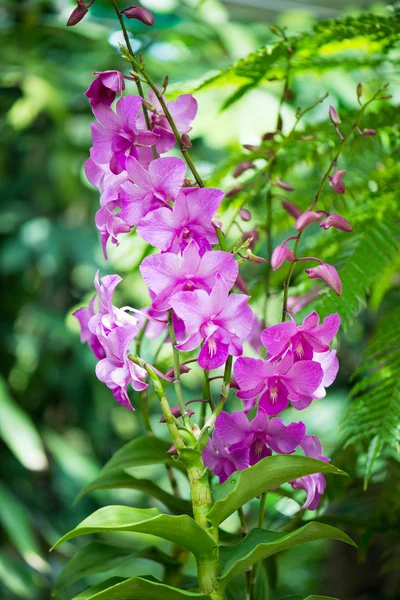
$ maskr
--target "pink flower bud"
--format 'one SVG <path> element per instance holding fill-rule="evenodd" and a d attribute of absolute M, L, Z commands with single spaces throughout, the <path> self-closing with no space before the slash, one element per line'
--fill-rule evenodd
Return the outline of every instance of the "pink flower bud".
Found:
<path fill-rule="evenodd" d="M 276 134 L 276 132 L 267 132 L 262 136 L 262 140 L 265 141 L 267 141 L 274 138 Z"/>
<path fill-rule="evenodd" d="M 181 411 L 179 406 L 178 405 L 176 406 L 171 407 L 171 411 L 173 415 L 173 416 L 177 418 L 181 416 Z M 166 421 L 165 417 L 163 415 L 160 419 L 160 423 L 165 423 Z M 190 416 L 194 414 L 194 411 L 193 411 L 189 409 L 187 411 Z"/>
<path fill-rule="evenodd" d="M 239 390 L 240 389 L 238 384 L 235 378 L 232 377 L 230 381 L 230 387 L 231 389 L 235 389 Z"/>
<path fill-rule="evenodd" d="M 297 231 L 301 231 L 307 227 L 310 224 L 314 222 L 320 221 L 323 215 L 313 211 L 307 211 L 303 213 L 297 218 L 295 225 L 295 228 Z"/>
<path fill-rule="evenodd" d="M 294 218 L 296 219 L 302 214 L 302 210 L 295 204 L 287 200 L 282 200 L 281 204 L 284 210 Z"/>
<path fill-rule="evenodd" d="M 334 107 L 330 105 L 329 110 L 329 115 L 331 120 L 334 125 L 339 125 L 341 122 L 341 120 L 338 113 Z"/>
<path fill-rule="evenodd" d="M 321 222 L 320 226 L 326 230 L 333 227 L 345 232 L 352 232 L 353 230 L 350 224 L 345 218 L 340 215 L 332 213 L 334 214 L 327 215 L 329 216 Z"/>
<path fill-rule="evenodd" d="M 246 255 L 248 260 L 256 264 L 263 264 L 267 263 L 266 259 L 263 258 L 253 254 L 251 250 L 252 249 L 248 249 Z"/>
<path fill-rule="evenodd" d="M 189 136 L 186 134 L 182 134 L 181 138 L 183 146 L 186 148 L 192 148 L 192 143 Z"/>
<path fill-rule="evenodd" d="M 244 148 L 252 152 L 256 152 L 260 150 L 260 146 L 258 146 L 250 144 L 243 144 L 243 148 Z"/>
<path fill-rule="evenodd" d="M 286 183 L 279 178 L 278 178 L 276 182 L 276 185 L 282 189 L 283 189 L 286 191 L 294 191 L 294 188 L 290 185 Z"/>
<path fill-rule="evenodd" d="M 363 136 L 375 136 L 376 134 L 376 130 L 372 129 L 364 128 L 361 133 L 362 133 Z"/>
<path fill-rule="evenodd" d="M 240 176 L 241 174 L 247 170 L 256 168 L 254 164 L 252 162 L 248 161 L 244 161 L 237 165 L 232 176 L 236 178 Z"/>
<path fill-rule="evenodd" d="M 148 10 L 142 7 L 138 6 L 130 6 L 121 11 L 121 14 L 125 14 L 128 19 L 136 19 L 148 26 L 154 26 L 154 15 Z"/>
<path fill-rule="evenodd" d="M 342 180 L 346 173 L 346 170 L 337 170 L 336 166 L 335 164 L 335 169 L 333 175 L 329 177 L 329 183 L 333 190 L 338 193 L 340 194 L 344 194 L 345 190 L 345 185 L 343 181 Z"/>
<path fill-rule="evenodd" d="M 180 375 L 189 373 L 191 369 L 185 365 L 181 363 L 180 368 Z M 166 377 L 171 378 L 175 377 L 174 376 L 174 368 L 172 367 L 165 373 Z"/>
<path fill-rule="evenodd" d="M 234 197 L 235 196 L 244 189 L 242 186 L 236 186 L 234 187 L 226 193 L 225 197 L 228 198 Z"/>
<path fill-rule="evenodd" d="M 240 208 L 239 214 L 242 220 L 246 222 L 251 220 L 251 214 L 249 210 L 242 208 L 241 210 Z"/>
<path fill-rule="evenodd" d="M 332 265 L 325 263 L 323 263 L 313 267 L 305 270 L 305 271 L 310 279 L 322 279 L 332 290 L 336 294 L 340 297 L 342 290 L 342 284 L 340 278 L 336 269 Z"/>
<path fill-rule="evenodd" d="M 88 8 L 85 3 L 81 0 L 78 0 L 78 6 L 74 9 L 69 18 L 67 22 L 67 26 L 73 26 L 80 22 L 85 16 L 88 12 Z"/>
<path fill-rule="evenodd" d="M 276 270 L 280 268 L 287 259 L 291 263 L 294 259 L 294 255 L 291 249 L 286 246 L 285 244 L 281 244 L 276 247 L 273 252 L 271 256 L 270 263 L 273 270 Z"/>

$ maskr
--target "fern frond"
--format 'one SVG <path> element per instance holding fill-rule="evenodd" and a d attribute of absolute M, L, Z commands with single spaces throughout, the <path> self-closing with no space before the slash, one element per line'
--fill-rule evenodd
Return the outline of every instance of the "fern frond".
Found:
<path fill-rule="evenodd" d="M 397 307 L 388 314 L 380 322 L 361 359 L 359 366 L 352 377 L 362 377 L 353 387 L 349 397 L 353 400 L 344 418 L 343 429 L 347 438 L 347 445 L 366 440 L 370 441 L 365 469 L 365 487 L 376 462 L 386 444 L 400 457 L 400 380 L 399 376 L 400 360 L 400 307 Z"/>
<path fill-rule="evenodd" d="M 394 261 L 399 250 L 398 241 L 398 228 L 394 221 L 388 218 L 383 221 L 374 220 L 367 224 L 363 224 L 361 231 L 345 238 L 341 237 L 340 246 L 340 261 L 335 265 L 339 273 L 343 287 L 342 295 L 338 297 L 331 291 L 322 296 L 311 307 L 318 312 L 322 318 L 333 312 L 339 313 L 342 322 L 342 326 L 345 330 L 357 315 L 361 306 L 366 304 L 368 295 L 375 281 L 379 279 L 383 270 Z"/>

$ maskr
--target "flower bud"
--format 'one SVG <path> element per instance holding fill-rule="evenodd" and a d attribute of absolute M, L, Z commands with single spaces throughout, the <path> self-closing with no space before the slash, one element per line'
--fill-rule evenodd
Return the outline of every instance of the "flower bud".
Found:
<path fill-rule="evenodd" d="M 191 369 L 185 365 L 181 363 L 180 368 L 180 375 L 189 373 Z M 165 373 L 166 377 L 170 378 L 172 377 L 173 379 L 174 375 L 174 368 L 172 367 Z"/>
<path fill-rule="evenodd" d="M 233 389 L 240 389 L 238 384 L 235 378 L 232 377 L 230 381 L 230 388 Z"/>
<path fill-rule="evenodd" d="M 243 148 L 244 148 L 250 151 L 255 152 L 256 152 L 260 150 L 260 146 L 258 146 L 250 144 L 243 144 Z"/>
<path fill-rule="evenodd" d="M 326 230 L 333 227 L 345 232 L 352 232 L 353 230 L 350 224 L 345 218 L 340 215 L 332 213 L 334 214 L 327 215 L 329 216 L 321 222 L 320 227 Z"/>
<path fill-rule="evenodd" d="M 273 270 L 276 270 L 280 268 L 287 259 L 291 263 L 294 259 L 294 255 L 291 249 L 286 246 L 285 244 L 281 244 L 276 247 L 273 252 L 271 256 L 270 263 Z"/>
<path fill-rule="evenodd" d="M 338 193 L 340 194 L 344 194 L 345 190 L 345 185 L 343 181 L 342 180 L 346 173 L 346 170 L 337 170 L 336 164 L 335 166 L 335 170 L 333 175 L 329 177 L 329 183 L 333 190 Z"/>
<path fill-rule="evenodd" d="M 242 162 L 238 164 L 234 171 L 233 176 L 233 177 L 237 178 L 238 177 L 244 172 L 249 169 L 254 169 L 256 168 L 254 164 L 250 161 L 242 161 Z"/>
<path fill-rule="evenodd" d="M 177 406 L 175 406 L 171 407 L 171 411 L 173 415 L 173 416 L 177 418 L 181 416 L 181 410 L 178 404 Z M 160 419 L 160 423 L 165 423 L 166 421 L 165 416 L 162 416 Z M 190 416 L 194 414 L 194 411 L 187 409 L 187 411 L 189 415 Z"/>
<path fill-rule="evenodd" d="M 357 86 L 357 97 L 359 101 L 360 101 L 363 92 L 362 83 L 358 83 Z"/>
<path fill-rule="evenodd" d="M 294 218 L 296 219 L 302 214 L 302 210 L 295 204 L 287 200 L 283 200 L 281 203 L 282 206 L 285 211 Z"/>
<path fill-rule="evenodd" d="M 338 113 L 334 107 L 330 105 L 329 110 L 329 114 L 331 121 L 334 125 L 339 125 L 341 122 L 341 120 Z"/>
<path fill-rule="evenodd" d="M 85 16 L 88 12 L 88 8 L 86 4 L 82 0 L 78 0 L 78 6 L 74 9 L 69 18 L 67 22 L 67 26 L 73 26 L 80 22 Z"/>
<path fill-rule="evenodd" d="M 305 271 L 310 279 L 322 279 L 332 290 L 336 294 L 340 297 L 342 290 L 342 284 L 340 278 L 336 269 L 332 265 L 325 263 L 323 263 L 313 267 L 305 270 Z"/>
<path fill-rule="evenodd" d="M 251 262 L 255 263 L 256 264 L 263 264 L 267 263 L 266 259 L 263 258 L 255 255 L 252 253 L 251 249 L 248 249 L 246 253 L 247 259 Z"/>
<path fill-rule="evenodd" d="M 181 138 L 183 147 L 186 148 L 192 148 L 192 143 L 189 136 L 186 134 L 182 134 Z"/>
<path fill-rule="evenodd" d="M 376 130 L 372 129 L 364 128 L 361 133 L 362 133 L 363 136 L 375 136 L 376 134 Z"/>
<path fill-rule="evenodd" d="M 286 191 L 294 191 L 294 188 L 290 185 L 281 180 L 281 178 L 278 178 L 275 184 L 276 185 L 282 189 L 283 189 Z"/>
<path fill-rule="evenodd" d="M 136 19 L 148 26 L 154 26 L 154 15 L 148 10 L 142 7 L 138 6 L 130 6 L 120 11 L 120 14 L 124 14 L 128 19 Z"/>
<path fill-rule="evenodd" d="M 239 214 L 242 220 L 246 222 L 251 220 L 251 214 L 249 210 L 242 208 L 241 210 L 240 208 Z"/>
<path fill-rule="evenodd" d="M 262 136 L 262 140 L 265 141 L 267 141 L 274 138 L 276 134 L 276 132 L 267 132 Z"/>
<path fill-rule="evenodd" d="M 320 221 L 323 215 L 313 211 L 306 211 L 299 216 L 296 221 L 295 226 L 296 231 L 301 231 L 307 227 L 311 223 Z"/>
<path fill-rule="evenodd" d="M 226 199 L 227 198 L 230 198 L 235 196 L 239 193 L 244 189 L 243 186 L 235 186 L 229 191 L 225 194 Z"/>

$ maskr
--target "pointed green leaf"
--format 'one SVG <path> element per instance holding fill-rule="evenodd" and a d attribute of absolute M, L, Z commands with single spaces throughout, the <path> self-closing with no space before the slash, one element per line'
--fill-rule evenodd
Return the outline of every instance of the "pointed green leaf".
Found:
<path fill-rule="evenodd" d="M 299 529 L 289 533 L 282 533 L 260 529 L 254 529 L 240 542 L 234 546 L 221 548 L 221 572 L 220 581 L 224 585 L 234 577 L 245 571 L 254 564 L 278 552 L 285 550 L 294 546 L 314 541 L 326 539 L 333 539 L 342 541 L 354 546 L 355 544 L 348 535 L 336 528 L 316 522 L 310 522 Z"/>
<path fill-rule="evenodd" d="M 127 531 L 154 535 L 168 540 L 188 548 L 195 555 L 203 554 L 213 550 L 215 543 L 209 535 L 190 517 L 186 515 L 175 516 L 162 514 L 157 508 L 141 509 L 117 505 L 104 507 L 98 510 L 83 521 L 75 528 L 61 538 L 53 547 L 54 548 L 65 541 L 75 537 L 91 533 L 119 531 Z"/>
<path fill-rule="evenodd" d="M 161 583 L 152 578 L 146 579 L 139 577 L 134 577 L 126 580 L 122 580 L 118 578 L 112 578 L 86 590 L 72 600 L 153 600 L 161 598 L 165 600 L 211 600 L 209 595 L 180 590 Z"/>
<path fill-rule="evenodd" d="M 346 475 L 344 472 L 330 464 L 308 457 L 293 455 L 276 455 L 262 460 L 255 465 L 245 470 L 236 472 L 224 483 L 216 486 L 213 491 L 214 504 L 207 516 L 212 524 L 217 525 L 224 521 L 227 517 L 253 498 L 273 488 L 300 477 L 319 472 Z"/>
<path fill-rule="evenodd" d="M 131 548 L 118 546 L 101 541 L 94 540 L 90 542 L 78 551 L 66 564 L 55 580 L 54 585 L 54 593 L 56 593 L 65 587 L 71 585 L 79 579 L 93 574 L 105 572 L 135 557 L 137 553 L 133 552 Z"/>
<path fill-rule="evenodd" d="M 150 480 L 142 478 L 137 478 L 129 474 L 129 469 L 125 470 L 116 469 L 111 471 L 106 472 L 98 477 L 85 487 L 78 496 L 76 501 L 86 494 L 96 490 L 102 489 L 119 488 L 140 490 L 162 502 L 168 509 L 177 514 L 192 514 L 192 508 L 189 501 L 176 497 L 165 491 Z"/>
<path fill-rule="evenodd" d="M 134 467 L 166 463 L 179 468 L 180 466 L 170 455 L 166 454 L 171 445 L 170 443 L 153 436 L 143 436 L 133 440 L 118 450 L 106 464 L 102 470 L 101 474 L 117 469 L 122 470 Z"/>

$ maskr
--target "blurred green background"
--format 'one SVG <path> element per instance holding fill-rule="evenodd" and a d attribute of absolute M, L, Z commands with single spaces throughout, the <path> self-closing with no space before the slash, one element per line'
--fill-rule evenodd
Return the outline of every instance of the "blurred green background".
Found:
<path fill-rule="evenodd" d="M 94 378 L 95 361 L 87 347 L 81 346 L 72 311 L 92 297 L 94 271 L 117 272 L 125 277 L 118 293 L 119 305 L 146 306 L 149 298 L 136 269 L 147 249 L 140 239 L 127 235 L 119 247 L 110 249 L 110 261 L 105 264 L 94 223 L 99 194 L 84 180 L 83 165 L 88 155 L 92 116 L 84 94 L 94 71 L 126 68 L 116 48 L 122 38 L 108 1 L 96 0 L 88 16 L 75 28 L 64 27 L 75 3 L 64 0 L 1 1 L 0 5 L 0 118 L 1 230 L 0 267 L 3 281 L 1 331 L 2 378 L 0 382 L 0 598 L 49 599 L 51 583 L 77 545 L 68 543 L 51 556 L 47 550 L 56 539 L 104 503 L 148 503 L 138 491 L 98 492 L 71 506 L 78 492 L 121 445 L 143 431 L 139 416 L 117 405 L 108 389 Z M 369 307 L 349 323 L 340 345 L 341 372 L 327 399 L 312 407 L 304 418 L 312 433 L 319 434 L 329 455 L 351 473 L 352 481 L 328 481 L 332 507 L 324 519 L 346 528 L 358 541 L 360 550 L 317 543 L 282 556 L 270 580 L 272 597 L 296 594 L 323 593 L 345 599 L 400 598 L 399 569 L 400 543 L 399 465 L 393 449 L 382 454 L 367 492 L 362 492 L 362 476 L 367 454 L 363 442 L 344 449 L 340 425 L 348 403 L 349 379 L 378 319 L 399 304 L 398 259 L 391 262 L 378 286 L 369 293 Z M 134 50 L 144 53 L 148 70 L 159 83 L 169 74 L 171 94 L 192 89 L 204 79 L 275 39 L 268 26 L 276 22 L 291 34 L 307 31 L 321 19 L 355 18 L 368 12 L 381 18 L 399 19 L 395 3 L 270 0 L 145 0 L 142 4 L 156 13 L 155 27 L 149 29 L 136 22 L 128 22 Z M 386 191 L 389 205 L 399 192 L 398 154 L 399 48 L 384 50 L 369 38 L 358 37 L 354 44 L 327 39 L 325 56 L 339 57 L 326 66 L 313 67 L 312 48 L 309 63 L 293 80 L 290 101 L 283 106 L 284 128 L 291 127 L 297 105 L 307 107 L 328 90 L 332 103 L 351 118 L 357 106 L 356 83 L 363 79 L 371 92 L 389 80 L 393 97 L 383 114 L 379 109 L 362 126 L 381 128 L 381 137 L 357 140 L 348 158 L 351 202 L 362 193 L 357 212 L 385 210 L 378 189 Z M 200 106 L 193 132 L 193 158 L 204 176 L 227 191 L 233 184 L 232 169 L 242 156 L 241 144 L 258 144 L 261 134 L 274 128 L 281 87 L 280 81 L 265 81 L 222 113 L 221 106 L 238 87 L 234 78 L 221 85 L 207 86 L 196 94 Z M 304 122 L 308 132 L 321 138 L 304 157 L 297 147 L 282 158 L 282 169 L 296 189 L 292 199 L 305 208 L 326 165 L 326 141 L 331 135 L 326 102 L 315 109 Z M 296 501 L 271 494 L 269 501 L 269 526 L 284 526 L 289 517 L 303 518 Z M 115 570 L 115 574 L 158 573 L 156 565 L 145 558 Z M 282 211 L 276 210 L 276 242 L 281 241 L 292 224 Z M 187 380 L 187 397 L 198 396 L 198 373 L 191 373 Z M 307 237 L 307 248 L 325 246 L 318 232 Z M 153 426 L 160 436 L 166 436 L 154 402 Z M 271 304 L 270 323 L 278 317 L 279 295 Z M 257 284 L 261 273 L 252 265 L 248 281 Z M 274 274 L 273 284 L 279 294 L 284 275 Z M 149 357 L 158 343 L 146 342 L 143 349 Z M 140 536 L 129 538 L 136 547 L 144 544 Z M 79 586 L 59 597 L 69 599 Z M 274 579 L 278 573 L 279 593 L 274 591 Z M 161 358 L 167 368 L 170 358 L 167 352 Z M 299 277 L 298 290 L 308 289 Z M 266 253 L 261 241 L 258 254 Z M 235 529 L 234 520 L 225 527 Z M 346 61 L 339 55 L 346 50 Z"/>

